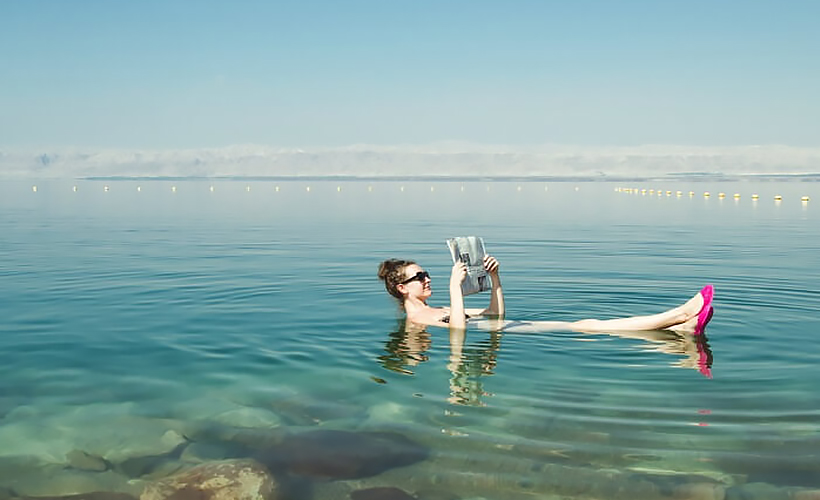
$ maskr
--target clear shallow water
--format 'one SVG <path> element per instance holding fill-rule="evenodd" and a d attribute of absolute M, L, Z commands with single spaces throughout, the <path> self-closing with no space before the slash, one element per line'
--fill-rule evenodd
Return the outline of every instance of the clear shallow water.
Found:
<path fill-rule="evenodd" d="M 98 490 L 139 492 L 142 482 L 174 471 L 183 462 L 231 456 L 230 441 L 324 429 L 397 432 L 426 447 L 426 459 L 365 477 L 319 480 L 308 474 L 294 498 L 347 498 L 348 491 L 369 486 L 394 485 L 418 496 L 461 498 L 666 498 L 715 490 L 714 496 L 770 498 L 820 486 L 820 380 L 818 216 L 820 185 L 813 183 L 557 183 L 363 182 L 52 181 L 3 183 L 0 195 L 0 489 L 36 496 Z M 445 305 L 449 265 L 445 237 L 480 234 L 500 261 L 510 320 L 573 320 L 659 312 L 686 300 L 708 281 L 716 286 L 716 312 L 703 343 L 681 336 L 656 334 L 652 340 L 565 332 L 502 335 L 469 329 L 461 358 L 454 360 L 446 330 L 405 333 L 395 306 L 375 276 L 379 261 L 391 257 L 414 258 L 434 275 L 434 304 Z M 105 472 L 90 472 L 65 457 L 76 450 L 106 460 Z M 673 196 L 615 192 L 624 186 L 672 190 Z M 191 442 L 210 446 L 209 453 L 185 451 Z M 467 306 L 481 307 L 486 297 L 470 297 Z M 705 359 L 714 378 L 700 374 Z M 155 457 L 137 467 L 135 458 Z"/>

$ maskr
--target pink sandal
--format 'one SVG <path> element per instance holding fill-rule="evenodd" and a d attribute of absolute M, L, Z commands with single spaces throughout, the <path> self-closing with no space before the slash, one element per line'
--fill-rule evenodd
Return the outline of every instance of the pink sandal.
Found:
<path fill-rule="evenodd" d="M 698 314 L 698 318 L 696 327 L 694 331 L 694 335 L 701 335 L 704 331 L 707 325 L 711 319 L 714 311 L 714 309 L 711 304 L 714 296 L 714 288 L 712 284 L 704 286 L 700 293 L 704 300 L 704 304 Z"/>

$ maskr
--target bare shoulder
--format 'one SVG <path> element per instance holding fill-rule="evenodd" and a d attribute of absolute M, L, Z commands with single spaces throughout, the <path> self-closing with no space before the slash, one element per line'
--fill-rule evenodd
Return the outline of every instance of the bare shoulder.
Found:
<path fill-rule="evenodd" d="M 443 326 L 447 326 L 447 323 L 443 321 L 448 314 L 447 308 L 429 308 L 423 311 L 417 311 L 407 316 L 407 320 L 411 322 L 426 325 Z"/>

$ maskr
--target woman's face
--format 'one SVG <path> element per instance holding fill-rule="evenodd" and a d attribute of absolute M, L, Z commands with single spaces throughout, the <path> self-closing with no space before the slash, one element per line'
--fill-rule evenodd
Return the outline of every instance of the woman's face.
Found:
<path fill-rule="evenodd" d="M 431 280 L 429 275 L 417 264 L 411 264 L 405 268 L 404 272 L 405 280 L 400 286 L 404 288 L 400 289 L 406 298 L 413 297 L 424 301 L 432 295 Z"/>

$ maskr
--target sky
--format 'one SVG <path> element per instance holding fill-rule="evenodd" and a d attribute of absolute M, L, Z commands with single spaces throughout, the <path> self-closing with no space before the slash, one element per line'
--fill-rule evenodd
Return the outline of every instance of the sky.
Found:
<path fill-rule="evenodd" d="M 394 145 L 460 141 L 480 144 L 626 146 L 649 144 L 716 146 L 780 144 L 801 147 L 820 147 L 820 1 L 695 0 L 435 1 L 213 1 L 148 0 L 125 2 L 78 0 L 0 0 L 0 147 L 71 147 L 177 149 L 252 144 L 287 147 L 338 147 L 354 144 Z"/>

